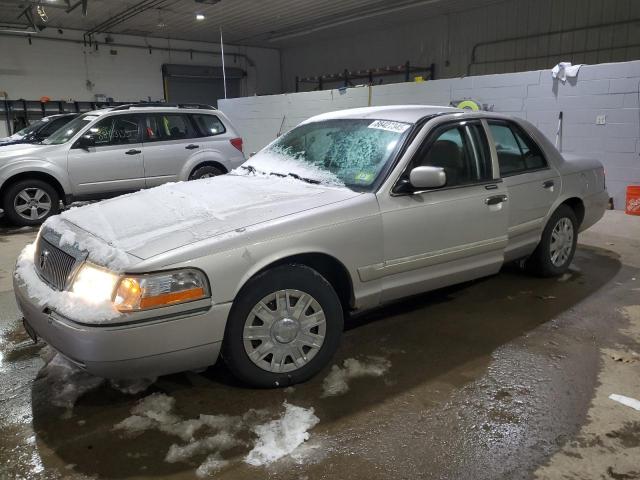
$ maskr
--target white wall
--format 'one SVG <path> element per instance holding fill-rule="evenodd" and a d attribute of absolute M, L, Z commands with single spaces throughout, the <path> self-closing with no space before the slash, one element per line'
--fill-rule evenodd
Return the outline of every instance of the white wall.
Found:
<path fill-rule="evenodd" d="M 0 91 L 7 92 L 10 99 L 23 99 L 36 100 L 45 95 L 54 100 L 68 100 L 87 101 L 94 100 L 94 94 L 104 94 L 118 101 L 142 100 L 149 97 L 153 100 L 163 100 L 163 88 L 161 66 L 166 63 L 216 66 L 221 64 L 219 55 L 193 53 L 193 59 L 188 53 L 153 50 L 125 47 L 100 44 L 98 50 L 81 44 L 41 39 L 42 35 L 62 39 L 81 39 L 80 33 L 66 30 L 63 35 L 49 29 L 37 35 L 32 35 L 32 46 L 26 36 L 0 37 Z M 245 59 L 238 57 L 235 62 L 230 56 L 226 58 L 227 66 L 241 67 L 248 73 L 243 86 L 243 95 L 280 93 L 281 89 L 280 60 L 278 50 L 247 47 L 225 46 L 225 52 L 244 53 L 252 59 L 255 65 L 251 67 Z M 113 35 L 115 42 L 128 44 L 201 50 L 219 52 L 219 45 L 200 42 L 171 41 L 122 35 Z M 110 55 L 111 48 L 117 51 L 117 55 Z M 87 79 L 95 85 L 87 88 Z"/>
<path fill-rule="evenodd" d="M 523 36 L 640 18 L 640 0 L 504 0 L 484 6 L 398 25 L 392 24 L 363 32 L 353 23 L 352 34 L 338 34 L 312 43 L 301 36 L 296 46 L 282 50 L 284 91 L 295 91 L 295 76 L 302 77 L 338 73 L 346 69 L 353 71 L 402 64 L 408 60 L 414 65 L 426 66 L 436 63 L 436 78 L 458 77 L 466 74 L 473 46 L 479 42 Z M 549 68 L 561 61 L 590 64 L 640 59 L 640 21 L 629 25 L 595 28 L 568 33 L 538 36 L 523 40 L 505 42 L 477 49 L 477 60 L 493 62 L 472 67 L 471 75 L 512 72 Z M 306 85 L 301 90 L 313 90 L 313 85 Z M 421 12 L 415 9 L 416 17 Z M 397 79 L 384 82 L 401 81 Z"/>
<path fill-rule="evenodd" d="M 576 81 L 563 84 L 552 78 L 549 70 L 437 80 L 420 83 L 402 83 L 371 87 L 353 88 L 341 92 L 336 90 L 223 100 L 218 104 L 238 127 L 245 140 L 246 152 L 256 151 L 275 138 L 279 132 L 285 132 L 301 121 L 313 115 L 334 110 L 371 105 L 416 104 L 448 105 L 453 100 L 472 98 L 489 105 L 494 111 L 508 113 L 531 121 L 550 139 L 555 142 L 558 113 L 564 111 L 562 151 L 598 158 L 605 164 L 608 188 L 617 208 L 624 208 L 625 187 L 630 184 L 640 184 L 640 61 L 583 66 Z M 606 125 L 596 125 L 597 115 L 606 115 Z"/>

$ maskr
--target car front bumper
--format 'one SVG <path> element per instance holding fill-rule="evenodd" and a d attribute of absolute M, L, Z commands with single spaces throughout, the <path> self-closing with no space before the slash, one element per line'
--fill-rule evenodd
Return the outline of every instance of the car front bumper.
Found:
<path fill-rule="evenodd" d="M 144 320 L 129 323 L 89 325 L 73 321 L 44 306 L 40 306 L 36 300 L 30 297 L 23 281 L 14 275 L 14 293 L 25 322 L 35 334 L 77 366 L 97 376 L 116 379 L 137 378 L 146 378 L 184 371 L 202 369 L 215 363 L 218 357 L 225 325 L 232 303 L 202 306 L 201 301 L 183 305 L 183 310 L 165 316 L 162 308 L 157 310 L 157 317 L 148 317 Z"/>

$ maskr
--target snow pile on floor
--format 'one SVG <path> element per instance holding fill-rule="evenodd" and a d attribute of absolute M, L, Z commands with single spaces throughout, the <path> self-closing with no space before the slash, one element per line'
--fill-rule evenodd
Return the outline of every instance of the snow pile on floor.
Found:
<path fill-rule="evenodd" d="M 66 415 L 70 416 L 73 408 L 77 400 L 86 393 L 97 388 L 104 383 L 104 379 L 89 374 L 82 370 L 48 347 L 45 348 L 41 355 L 46 363 L 38 374 L 38 378 L 44 378 L 51 386 L 50 402 L 55 406 L 67 409 Z"/>
<path fill-rule="evenodd" d="M 110 380 L 111 387 L 125 394 L 130 395 L 136 395 L 145 391 L 153 384 L 157 381 L 157 377 L 152 378 L 126 379 Z"/>
<path fill-rule="evenodd" d="M 257 426 L 253 429 L 258 438 L 254 447 L 245 458 L 246 463 L 257 466 L 271 463 L 291 453 L 308 439 L 310 435 L 307 431 L 319 423 L 319 419 L 314 413 L 313 408 L 307 409 L 289 404 L 284 402 L 285 412 L 282 418 Z"/>
<path fill-rule="evenodd" d="M 255 466 L 266 465 L 292 453 L 310 437 L 308 431 L 320 422 L 312 408 L 307 409 L 284 402 L 284 412 L 280 418 L 268 421 L 268 412 L 261 410 L 250 410 L 243 415 L 238 416 L 201 414 L 198 418 L 186 420 L 174 413 L 175 399 L 164 394 L 155 393 L 140 400 L 131 410 L 132 415 L 114 426 L 114 430 L 122 431 L 128 436 L 137 436 L 148 430 L 155 430 L 180 438 L 184 443 L 170 445 L 164 460 L 169 463 L 190 462 L 197 457 L 205 457 L 195 472 L 198 476 L 205 477 L 215 473 L 229 464 L 231 460 L 222 458 L 223 453 L 239 447 L 252 448 L 244 457 L 244 461 Z M 291 458 L 298 461 L 306 456 L 302 454 Z M 248 439 L 254 434 L 256 438 L 254 445 Z"/>
<path fill-rule="evenodd" d="M 209 477 L 220 470 L 228 465 L 229 463 L 228 461 L 223 459 L 217 452 L 208 456 L 202 464 L 197 468 L 196 472 L 196 476 L 203 478 Z"/>
<path fill-rule="evenodd" d="M 50 387 L 50 400 L 52 405 L 67 409 L 66 415 L 69 416 L 77 400 L 86 393 L 101 386 L 107 380 L 94 376 L 75 365 L 50 347 L 46 345 L 39 354 L 45 363 L 44 367 L 38 372 L 38 377 L 49 383 Z M 149 387 L 156 379 L 142 379 L 138 380 L 125 381 L 119 386 L 117 382 L 111 381 L 111 386 L 127 394 L 139 393 Z"/>
<path fill-rule="evenodd" d="M 25 285 L 29 296 L 37 302 L 39 306 L 47 306 L 63 315 L 73 319 L 81 321 L 85 318 L 93 323 L 97 323 L 109 321 L 121 315 L 113 306 L 110 301 L 98 303 L 90 303 L 72 292 L 54 290 L 44 283 L 37 274 L 34 263 L 35 244 L 28 244 L 22 251 L 17 261 L 15 275 L 18 282 Z"/>
<path fill-rule="evenodd" d="M 379 377 L 385 374 L 391 368 L 391 362 L 383 357 L 370 356 L 364 361 L 357 360 L 352 358 L 344 360 L 342 368 L 337 365 L 333 365 L 330 374 L 323 380 L 323 392 L 322 397 L 336 396 L 346 393 L 349 389 L 349 380 L 356 378 L 367 377 Z"/>

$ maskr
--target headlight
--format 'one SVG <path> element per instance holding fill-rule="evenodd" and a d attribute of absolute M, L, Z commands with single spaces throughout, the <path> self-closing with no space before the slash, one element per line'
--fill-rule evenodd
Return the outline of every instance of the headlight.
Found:
<path fill-rule="evenodd" d="M 194 269 L 183 269 L 154 274 L 134 275 L 123 277 L 118 284 L 114 300 L 114 304 L 117 309 L 124 312 L 142 310 L 188 302 L 209 297 L 210 293 L 207 279 L 201 271 Z"/>
<path fill-rule="evenodd" d="M 73 293 L 89 303 L 96 304 L 112 300 L 114 291 L 119 277 L 113 273 L 107 270 L 89 263 L 85 263 L 80 269 L 76 276 L 71 289 Z"/>

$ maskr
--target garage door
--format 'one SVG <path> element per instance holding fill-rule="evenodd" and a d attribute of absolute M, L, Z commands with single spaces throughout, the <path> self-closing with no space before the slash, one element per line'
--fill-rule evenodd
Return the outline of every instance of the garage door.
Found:
<path fill-rule="evenodd" d="M 217 100 L 224 97 L 224 89 L 222 67 L 217 67 L 166 64 L 162 66 L 165 90 L 165 97 L 168 102 L 175 103 L 202 103 L 217 106 Z M 241 80 L 246 73 L 240 68 L 231 67 L 226 69 L 227 85 L 227 98 L 237 97 L 241 95 Z"/>

